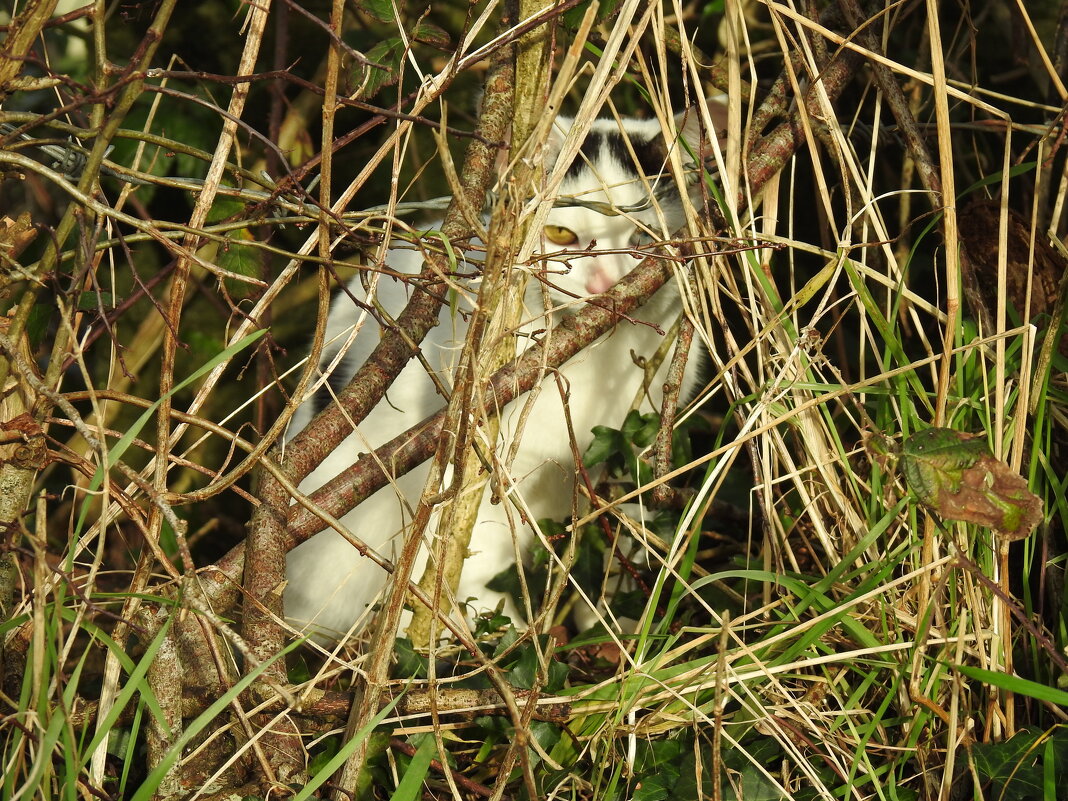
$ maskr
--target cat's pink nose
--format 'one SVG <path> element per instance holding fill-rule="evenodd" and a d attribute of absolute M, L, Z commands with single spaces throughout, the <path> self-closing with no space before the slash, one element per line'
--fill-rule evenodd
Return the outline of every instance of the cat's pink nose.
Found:
<path fill-rule="evenodd" d="M 612 275 L 610 271 L 602 267 L 595 267 L 587 278 L 585 285 L 586 291 L 592 295 L 600 294 L 611 288 L 616 282 L 616 278 Z"/>

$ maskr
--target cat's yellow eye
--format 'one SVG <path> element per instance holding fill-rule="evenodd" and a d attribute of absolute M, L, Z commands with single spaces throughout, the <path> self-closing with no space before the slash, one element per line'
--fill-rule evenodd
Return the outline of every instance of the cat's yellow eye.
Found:
<path fill-rule="evenodd" d="M 546 225 L 543 230 L 545 237 L 554 244 L 562 246 L 568 246 L 576 244 L 578 240 L 577 234 L 571 230 L 565 227 L 553 225 Z"/>

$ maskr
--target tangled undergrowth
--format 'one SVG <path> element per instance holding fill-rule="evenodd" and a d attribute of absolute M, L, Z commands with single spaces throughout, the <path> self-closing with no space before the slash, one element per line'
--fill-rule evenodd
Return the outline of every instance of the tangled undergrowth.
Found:
<path fill-rule="evenodd" d="M 389 797 L 635 799 L 1056 799 L 1068 796 L 1065 566 L 1064 115 L 1068 28 L 1054 3 L 637 4 L 345 3 L 178 4 L 162 0 L 55 10 L 55 2 L 21 2 L 0 13 L 0 301 L 0 521 L 4 537 L 0 565 L 0 743 L 3 798 Z M 497 587 L 554 603 L 529 629 L 492 613 L 419 646 L 394 629 L 330 648 L 303 641 L 279 617 L 285 551 L 374 488 L 372 471 L 355 472 L 346 497 L 315 492 L 293 505 L 297 484 L 338 441 L 328 428 L 283 447 L 288 418 L 318 378 L 304 355 L 334 285 L 376 261 L 389 237 L 420 238 L 419 215 L 449 209 L 426 249 L 445 252 L 469 232 L 472 208 L 525 220 L 537 211 L 494 184 L 509 123 L 537 119 L 558 99 L 583 122 L 616 112 L 662 118 L 727 93 L 730 136 L 703 163 L 704 207 L 608 298 L 613 310 L 582 308 L 550 367 L 595 339 L 666 280 L 680 283 L 687 311 L 666 340 L 706 361 L 701 391 L 658 414 L 604 421 L 584 458 L 586 499 L 578 520 L 548 522 L 520 581 L 505 572 Z M 384 340 L 379 368 L 331 414 L 357 418 L 379 401 L 418 338 L 419 308 Z M 577 633 L 567 622 L 577 586 L 600 596 L 607 565 L 632 579 L 604 611 L 605 625 Z M 532 386 L 538 371 L 519 359 L 505 378 Z M 414 438 L 404 459 L 425 460 L 432 445 Z"/>

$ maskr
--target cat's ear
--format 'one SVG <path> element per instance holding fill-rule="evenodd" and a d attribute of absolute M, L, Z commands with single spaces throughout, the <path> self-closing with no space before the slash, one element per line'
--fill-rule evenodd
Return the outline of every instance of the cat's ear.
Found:
<path fill-rule="evenodd" d="M 727 95 L 723 94 L 707 98 L 706 103 L 712 125 L 712 131 L 706 130 L 701 117 L 700 109 L 696 106 L 688 108 L 676 116 L 675 121 L 677 129 L 682 137 L 697 154 L 706 149 L 705 143 L 714 135 L 722 146 L 726 144 L 728 121 L 728 100 Z"/>

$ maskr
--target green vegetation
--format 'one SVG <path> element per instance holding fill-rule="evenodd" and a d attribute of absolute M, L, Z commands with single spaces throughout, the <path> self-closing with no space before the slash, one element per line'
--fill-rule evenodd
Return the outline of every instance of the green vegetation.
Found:
<path fill-rule="evenodd" d="M 575 3 L 541 7 L 538 26 L 518 22 L 515 8 L 486 4 L 156 2 L 55 10 L 50 2 L 17 3 L 0 18 L 0 440 L 0 798 L 312 798 L 338 789 L 352 799 L 481 798 L 955 801 L 1051 801 L 1068 797 L 1068 659 L 1065 283 L 1064 21 L 1053 3 L 977 3 L 864 6 L 845 0 L 811 18 L 787 5 Z M 282 447 L 287 419 L 316 376 L 303 357 L 333 287 L 359 269 L 376 270 L 389 237 L 414 239 L 445 196 L 465 196 L 468 212 L 531 213 L 503 188 L 487 200 L 508 118 L 541 121 L 550 97 L 587 119 L 616 110 L 663 118 L 730 91 L 730 142 L 704 155 L 707 203 L 663 253 L 686 298 L 688 322 L 671 328 L 663 358 L 686 325 L 710 353 L 702 391 L 680 411 L 657 461 L 661 416 L 636 412 L 597 428 L 579 521 L 544 521 L 545 540 L 522 575 L 505 571 L 494 586 L 557 606 L 529 632 L 500 614 L 471 620 L 471 632 L 419 649 L 401 631 L 331 649 L 304 642 L 279 617 L 283 556 L 300 532 L 293 487 L 331 447 L 320 440 Z M 471 220 L 455 208 L 422 244 L 452 265 Z M 606 564 L 623 583 L 590 631 L 568 629 L 568 610 L 603 593 Z M 531 108 L 512 107 L 517 62 L 526 88 L 540 84 L 529 53 L 549 46 L 552 75 Z"/>

